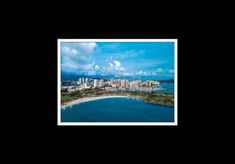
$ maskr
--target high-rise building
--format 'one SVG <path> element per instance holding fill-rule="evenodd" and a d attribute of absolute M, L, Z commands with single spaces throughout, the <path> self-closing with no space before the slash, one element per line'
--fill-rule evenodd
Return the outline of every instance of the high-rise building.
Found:
<path fill-rule="evenodd" d="M 117 80 L 117 86 L 120 87 L 121 87 L 121 80 Z"/>
<path fill-rule="evenodd" d="M 82 83 L 83 85 L 85 81 L 83 77 L 81 81 L 82 81 Z"/>
<path fill-rule="evenodd" d="M 104 87 L 104 80 L 102 78 L 99 82 L 99 87 Z"/>
<path fill-rule="evenodd" d="M 130 84 L 128 80 L 126 80 L 126 88 L 129 88 L 130 86 Z"/>
<path fill-rule="evenodd" d="M 131 88 L 135 87 L 134 86 L 134 84 L 132 80 L 130 83 L 129 83 Z"/>
<path fill-rule="evenodd" d="M 113 87 L 117 87 L 117 80 L 111 80 L 111 86 Z"/>
<path fill-rule="evenodd" d="M 108 86 L 112 86 L 112 80 L 108 81 L 107 82 Z"/>
<path fill-rule="evenodd" d="M 95 79 L 94 82 L 94 87 L 97 88 L 99 84 L 99 80 L 97 79 Z"/>
<path fill-rule="evenodd" d="M 88 85 L 89 80 L 87 77 L 85 80 L 86 85 L 87 83 Z"/>
<path fill-rule="evenodd" d="M 121 80 L 121 87 L 126 87 L 126 80 Z"/>
<path fill-rule="evenodd" d="M 151 81 L 146 81 L 146 85 L 147 87 L 151 87 Z"/>

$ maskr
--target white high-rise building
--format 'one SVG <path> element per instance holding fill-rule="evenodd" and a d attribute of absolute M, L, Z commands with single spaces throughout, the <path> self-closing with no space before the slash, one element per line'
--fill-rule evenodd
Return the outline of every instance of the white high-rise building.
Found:
<path fill-rule="evenodd" d="M 117 80 L 111 80 L 111 86 L 113 87 L 117 87 L 118 85 L 117 86 L 118 82 Z"/>
<path fill-rule="evenodd" d="M 94 82 L 94 87 L 97 88 L 99 84 L 99 80 L 97 79 L 95 79 Z"/>
<path fill-rule="evenodd" d="M 99 82 L 99 87 L 104 87 L 104 80 L 101 79 Z"/>
<path fill-rule="evenodd" d="M 130 86 L 129 82 L 130 81 L 126 80 L 126 88 L 129 88 Z"/>
<path fill-rule="evenodd" d="M 85 80 L 85 86 L 88 86 L 89 84 L 89 79 L 87 77 Z"/>
<path fill-rule="evenodd" d="M 131 88 L 135 86 L 134 85 L 133 81 L 132 81 L 129 83 Z"/>
<path fill-rule="evenodd" d="M 112 86 L 112 80 L 111 80 L 107 82 L 108 86 Z"/>

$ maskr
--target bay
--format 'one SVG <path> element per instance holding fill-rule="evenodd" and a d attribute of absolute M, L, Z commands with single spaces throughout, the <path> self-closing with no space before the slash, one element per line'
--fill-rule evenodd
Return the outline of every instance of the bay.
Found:
<path fill-rule="evenodd" d="M 125 98 L 106 98 L 108 99 L 103 99 L 92 101 L 82 103 L 74 105 L 63 110 L 61 110 L 61 121 L 64 122 L 174 122 L 174 107 L 172 107 L 161 105 L 147 103 L 142 100 L 137 99 Z"/>

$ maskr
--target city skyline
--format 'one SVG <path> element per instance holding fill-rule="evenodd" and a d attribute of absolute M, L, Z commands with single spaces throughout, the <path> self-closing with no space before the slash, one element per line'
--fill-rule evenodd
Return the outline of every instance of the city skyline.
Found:
<path fill-rule="evenodd" d="M 98 88 L 103 89 L 107 91 L 132 91 L 151 91 L 158 90 L 160 87 L 160 83 L 159 81 L 149 80 L 144 81 L 140 80 L 132 80 L 110 79 L 100 79 L 82 78 L 78 78 L 80 79 L 70 81 L 72 80 L 62 81 L 61 84 L 61 88 L 63 93 L 70 93 L 84 90 L 89 89 L 94 89 Z"/>
<path fill-rule="evenodd" d="M 144 43 L 128 43 L 130 42 L 122 43 L 117 42 L 113 43 L 93 42 L 91 43 L 67 42 L 65 43 L 61 43 L 61 69 L 62 73 L 73 74 L 78 74 L 84 72 L 88 75 L 103 75 L 128 76 L 152 76 L 168 78 L 174 78 L 174 42 L 166 42 Z"/>

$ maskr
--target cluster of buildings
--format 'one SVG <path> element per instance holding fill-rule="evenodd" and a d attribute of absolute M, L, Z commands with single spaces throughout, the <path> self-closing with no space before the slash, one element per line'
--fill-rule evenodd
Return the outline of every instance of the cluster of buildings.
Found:
<path fill-rule="evenodd" d="M 80 78 L 76 81 L 62 81 L 61 84 L 61 88 L 62 92 L 67 92 L 80 91 L 84 89 L 93 89 L 98 88 L 103 89 L 103 90 L 112 92 L 119 91 L 152 91 L 157 89 L 160 88 L 160 83 L 157 81 L 150 80 L 146 81 L 136 80 L 131 81 L 127 80 L 112 80 L 96 79 L 84 78 Z"/>

